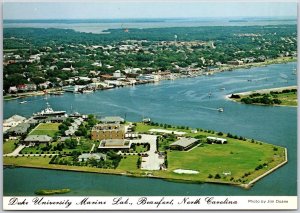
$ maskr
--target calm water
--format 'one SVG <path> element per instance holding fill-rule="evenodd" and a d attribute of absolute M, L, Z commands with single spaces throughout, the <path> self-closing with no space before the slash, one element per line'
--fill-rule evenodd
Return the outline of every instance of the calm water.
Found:
<path fill-rule="evenodd" d="M 51 28 L 72 29 L 76 31 L 82 32 L 93 33 L 103 33 L 104 30 L 112 29 L 135 28 L 155 28 L 178 27 L 187 27 L 210 26 L 251 26 L 278 25 L 297 24 L 296 18 L 284 19 L 263 19 L 240 19 L 245 21 L 233 21 L 227 18 L 198 18 L 190 19 L 170 19 L 146 20 L 140 19 L 139 21 L 133 20 L 120 19 L 116 20 L 92 20 L 94 21 L 76 20 L 78 21 L 64 20 L 58 21 L 44 20 L 40 22 L 36 21 L 31 22 L 27 20 L 26 22 L 19 21 L 13 22 L 7 22 L 5 20 L 3 24 L 4 28 L 34 27 L 32 28 Z"/>
<path fill-rule="evenodd" d="M 173 183 L 160 180 L 96 174 L 81 173 L 61 171 L 52 171 L 20 168 L 4 170 L 4 195 L 32 195 L 35 189 L 52 187 L 57 188 L 67 187 L 72 189 L 72 195 L 296 195 L 297 191 L 297 164 L 297 109 L 293 107 L 278 107 L 246 105 L 235 103 L 224 98 L 226 94 L 257 89 L 296 85 L 296 75 L 291 74 L 297 63 L 288 63 L 256 68 L 239 70 L 220 73 L 213 76 L 201 76 L 196 78 L 180 79 L 173 81 L 164 81 L 157 84 L 152 84 L 101 91 L 91 94 L 66 94 L 62 96 L 49 96 L 46 101 L 41 97 L 35 97 L 27 98 L 28 104 L 17 104 L 22 100 L 4 101 L 4 118 L 17 114 L 29 116 L 45 107 L 47 100 L 55 110 L 65 110 L 71 113 L 71 109 L 83 113 L 93 113 L 100 116 L 111 115 L 119 115 L 133 121 L 139 121 L 143 116 L 150 117 L 153 121 L 179 125 L 185 125 L 232 133 L 288 147 L 288 164 L 255 184 L 250 190 L 246 190 L 231 186 L 208 184 L 191 184 Z M 219 113 L 216 109 L 223 106 L 225 112 Z M 288 78 L 284 79 L 279 76 L 284 73 Z M 212 93 L 211 99 L 207 96 Z"/>

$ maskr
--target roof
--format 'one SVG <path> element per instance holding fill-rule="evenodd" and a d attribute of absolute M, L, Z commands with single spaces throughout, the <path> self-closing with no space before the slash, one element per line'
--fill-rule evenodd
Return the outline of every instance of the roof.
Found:
<path fill-rule="evenodd" d="M 187 138 L 183 137 L 169 145 L 172 146 L 179 146 L 184 147 L 184 148 L 189 146 L 197 141 L 198 141 L 198 139 L 192 138 Z"/>
<path fill-rule="evenodd" d="M 97 160 L 100 160 L 102 157 L 105 161 L 106 159 L 106 154 L 98 153 L 94 153 L 90 154 L 86 153 L 81 155 L 77 158 L 82 159 L 88 159 L 93 158 Z"/>
<path fill-rule="evenodd" d="M 128 140 L 120 139 L 108 139 L 106 140 L 102 140 L 100 143 L 98 148 L 129 148 L 130 146 L 130 142 Z"/>
<path fill-rule="evenodd" d="M 50 137 L 47 135 L 31 135 L 27 136 L 24 140 L 26 142 L 50 142 L 52 139 L 52 137 Z"/>
<path fill-rule="evenodd" d="M 66 119 L 66 117 L 50 117 L 46 118 L 46 121 L 65 121 Z"/>
<path fill-rule="evenodd" d="M 26 118 L 22 116 L 18 115 L 14 115 L 9 118 L 3 121 L 5 122 L 3 123 L 8 122 L 21 122 L 25 120 L 26 120 Z"/>
<path fill-rule="evenodd" d="M 26 133 L 28 129 L 30 126 L 30 124 L 26 123 L 22 123 L 20 124 L 19 124 L 16 126 L 9 129 L 8 132 L 13 132 L 17 134 L 22 134 Z"/>
<path fill-rule="evenodd" d="M 99 120 L 102 122 L 105 123 L 117 123 L 124 122 L 124 119 L 118 116 L 107 116 L 109 117 L 105 117 Z"/>
<path fill-rule="evenodd" d="M 71 138 L 69 137 L 62 137 L 61 136 L 60 141 L 64 142 L 66 140 Z"/>
<path fill-rule="evenodd" d="M 118 131 L 123 130 L 124 132 L 125 128 L 124 125 L 116 124 L 110 124 L 112 123 L 106 124 L 106 123 L 104 124 L 99 124 L 95 125 L 92 129 L 92 131 L 99 131 L 97 130 L 106 131 Z"/>
<path fill-rule="evenodd" d="M 33 118 L 31 118 L 27 120 L 26 123 L 31 124 L 37 124 L 38 122 L 39 121 Z"/>
<path fill-rule="evenodd" d="M 214 137 L 209 136 L 206 138 L 211 140 L 224 141 L 222 142 L 227 141 L 226 139 Z"/>

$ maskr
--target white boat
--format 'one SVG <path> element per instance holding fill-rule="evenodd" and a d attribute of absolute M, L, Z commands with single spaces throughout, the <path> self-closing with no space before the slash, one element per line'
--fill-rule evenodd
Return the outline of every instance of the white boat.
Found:
<path fill-rule="evenodd" d="M 93 90 L 83 90 L 82 93 L 93 93 L 95 91 Z"/>
<path fill-rule="evenodd" d="M 50 106 L 48 102 L 47 105 L 46 109 L 45 109 L 40 112 L 33 114 L 36 116 L 54 116 L 61 115 L 65 115 L 66 111 L 54 111 Z"/>
<path fill-rule="evenodd" d="M 222 108 L 218 108 L 219 113 L 220 112 L 223 112 L 225 110 Z"/>
<path fill-rule="evenodd" d="M 22 101 L 18 103 L 23 104 L 27 103 L 27 101 L 26 101 Z"/>

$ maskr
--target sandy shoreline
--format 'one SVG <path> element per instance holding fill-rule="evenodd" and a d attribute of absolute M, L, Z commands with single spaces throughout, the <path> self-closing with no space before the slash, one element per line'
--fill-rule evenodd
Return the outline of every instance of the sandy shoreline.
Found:
<path fill-rule="evenodd" d="M 236 93 L 233 94 L 240 95 L 249 95 L 255 93 L 259 93 L 263 94 L 268 93 L 272 91 L 275 91 L 280 92 L 286 89 L 297 89 L 297 86 L 289 86 L 285 87 L 281 87 L 266 89 L 256 90 L 244 92 Z M 230 94 L 231 95 L 226 95 L 228 96 L 232 95 Z"/>

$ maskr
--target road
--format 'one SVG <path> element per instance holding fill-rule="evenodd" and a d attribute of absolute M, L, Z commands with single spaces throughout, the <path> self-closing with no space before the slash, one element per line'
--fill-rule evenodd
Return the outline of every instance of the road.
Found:
<path fill-rule="evenodd" d="M 44 156 L 48 156 L 59 155 L 57 154 L 20 154 L 21 150 L 27 146 L 24 145 L 20 145 L 11 153 L 2 155 L 5 157 L 12 157 L 19 156 L 17 157 L 27 156 L 25 157 L 30 156 L 37 156 L 35 157 Z"/>
<path fill-rule="evenodd" d="M 8 154 L 3 155 L 6 156 L 18 156 L 20 152 L 24 147 L 25 149 L 25 145 L 19 145 L 14 151 Z"/>
<path fill-rule="evenodd" d="M 158 170 L 160 169 L 160 165 L 164 163 L 164 159 L 163 158 L 159 158 L 159 156 L 156 152 L 157 149 L 156 144 L 156 140 L 158 136 L 155 135 L 141 134 L 141 139 L 131 140 L 131 143 L 141 143 L 141 144 L 145 143 L 149 143 L 150 145 L 150 150 L 146 152 L 148 155 L 148 157 L 142 157 L 141 169 L 146 170 Z"/>

